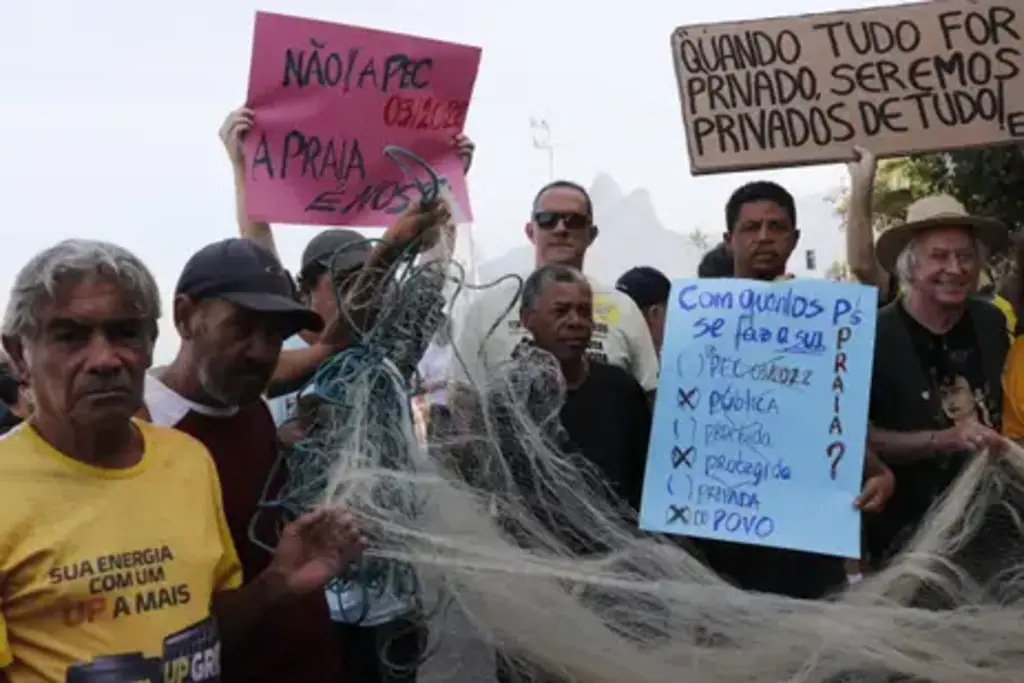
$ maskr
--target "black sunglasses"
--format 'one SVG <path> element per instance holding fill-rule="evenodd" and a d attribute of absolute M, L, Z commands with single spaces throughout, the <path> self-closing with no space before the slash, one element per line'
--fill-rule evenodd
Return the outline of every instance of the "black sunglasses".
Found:
<path fill-rule="evenodd" d="M 533 219 L 536 224 L 543 229 L 554 229 L 560 222 L 564 223 L 565 227 L 570 230 L 579 230 L 589 227 L 591 223 L 590 217 L 583 214 L 571 212 L 539 211 L 534 213 Z"/>

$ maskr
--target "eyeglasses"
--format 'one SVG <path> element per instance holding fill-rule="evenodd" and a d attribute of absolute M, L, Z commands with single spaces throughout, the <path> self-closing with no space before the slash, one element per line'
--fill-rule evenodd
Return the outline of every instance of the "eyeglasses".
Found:
<path fill-rule="evenodd" d="M 538 211 L 534 213 L 533 219 L 536 224 L 543 229 L 547 230 L 556 228 L 558 223 L 562 222 L 568 230 L 580 230 L 589 227 L 591 223 L 591 219 L 587 215 L 572 212 Z"/>

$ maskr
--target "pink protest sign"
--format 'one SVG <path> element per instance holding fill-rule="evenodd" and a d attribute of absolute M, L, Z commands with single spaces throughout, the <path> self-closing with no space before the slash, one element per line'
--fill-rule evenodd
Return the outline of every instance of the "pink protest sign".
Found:
<path fill-rule="evenodd" d="M 250 219 L 269 222 L 383 227 L 421 195 L 416 180 L 428 180 L 428 173 L 414 161 L 406 171 L 383 153 L 390 144 L 415 153 L 442 177 L 464 220 L 472 219 L 461 162 L 456 153 L 453 138 L 463 130 L 481 55 L 479 48 L 410 36 L 262 12 L 257 12 L 247 105 L 255 112 L 255 125 L 245 141 L 247 209 Z"/>

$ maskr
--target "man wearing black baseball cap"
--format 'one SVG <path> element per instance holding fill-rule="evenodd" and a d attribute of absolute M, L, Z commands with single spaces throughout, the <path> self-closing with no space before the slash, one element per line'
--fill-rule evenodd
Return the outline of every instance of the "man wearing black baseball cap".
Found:
<path fill-rule="evenodd" d="M 168 368 L 168 372 L 194 371 L 196 380 L 185 382 L 190 393 L 197 390 L 207 403 L 226 405 L 244 404 L 259 399 L 273 373 L 283 340 L 302 330 L 321 332 L 325 326 L 321 316 L 301 304 L 296 297 L 291 281 L 274 255 L 250 240 L 232 238 L 209 245 L 195 254 L 185 265 L 175 291 L 175 323 L 182 338 L 179 359 Z"/>
<path fill-rule="evenodd" d="M 325 320 L 298 301 L 292 281 L 274 254 L 248 239 L 231 238 L 208 245 L 192 256 L 184 267 L 175 290 L 173 316 L 182 345 L 170 366 L 153 370 L 145 382 L 145 417 L 156 424 L 175 428 L 199 440 L 211 453 L 220 479 L 225 517 L 246 578 L 257 577 L 272 557 L 251 541 L 249 529 L 265 491 L 272 497 L 279 482 L 271 480 L 278 457 L 277 430 L 262 394 L 277 365 L 283 341 L 301 331 L 322 332 Z M 256 635 L 248 670 L 235 674 L 253 683 L 274 682 L 331 683 L 342 679 L 341 660 L 337 654 L 336 635 L 322 593 L 315 593 L 288 608 Z M 254 532 L 263 543 L 274 543 L 274 527 L 279 520 L 271 515 L 261 519 Z"/>
<path fill-rule="evenodd" d="M 631 269 L 622 275 L 616 283 L 616 289 L 628 295 L 636 304 L 642 313 L 650 331 L 656 349 L 660 356 L 668 300 L 671 288 L 671 281 L 660 271 L 650 266 L 639 266 Z"/>

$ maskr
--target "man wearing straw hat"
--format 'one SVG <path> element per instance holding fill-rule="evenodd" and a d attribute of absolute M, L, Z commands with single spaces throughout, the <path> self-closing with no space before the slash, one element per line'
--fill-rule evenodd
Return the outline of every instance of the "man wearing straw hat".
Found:
<path fill-rule="evenodd" d="M 972 296 L 988 253 L 1006 248 L 1009 236 L 1006 227 L 997 220 L 970 215 L 951 195 L 935 195 L 918 200 L 908 208 L 906 223 L 886 230 L 877 241 L 876 252 L 880 267 L 897 275 L 904 295 L 878 312 L 874 366 L 871 390 L 869 443 L 895 472 L 896 490 L 885 511 L 867 524 L 867 543 L 871 561 L 876 564 L 897 551 L 915 529 L 929 507 L 949 487 L 974 452 L 1000 446 L 1002 399 L 1001 374 L 1008 350 L 1008 340 L 1001 312 L 989 303 Z"/>

